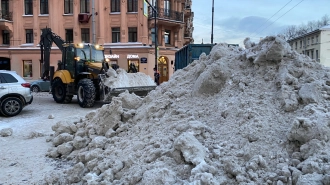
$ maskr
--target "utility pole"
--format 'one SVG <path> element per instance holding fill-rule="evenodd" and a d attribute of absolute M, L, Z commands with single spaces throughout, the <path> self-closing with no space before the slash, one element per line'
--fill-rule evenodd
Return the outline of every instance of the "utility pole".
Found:
<path fill-rule="evenodd" d="M 212 0 L 212 25 L 211 38 L 211 44 L 213 44 L 213 31 L 214 17 L 214 0 Z"/>
<path fill-rule="evenodd" d="M 95 0 L 92 0 L 92 44 L 95 44 L 96 40 L 95 42 L 96 39 L 95 26 L 95 16 L 94 18 L 95 14 Z"/>
<path fill-rule="evenodd" d="M 157 12 L 156 8 L 151 5 L 148 0 L 145 0 L 149 6 L 150 6 L 153 11 L 154 17 L 154 22 L 155 38 L 155 69 L 157 72 L 158 68 L 158 43 L 157 41 L 158 39 L 157 30 L 158 32 L 157 27 L 157 16 L 158 12 Z M 156 3 L 155 4 L 156 6 Z"/>

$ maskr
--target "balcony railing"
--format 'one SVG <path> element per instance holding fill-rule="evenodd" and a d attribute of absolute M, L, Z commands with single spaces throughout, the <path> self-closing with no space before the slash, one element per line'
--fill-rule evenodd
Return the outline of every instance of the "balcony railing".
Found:
<path fill-rule="evenodd" d="M 12 21 L 12 12 L 10 12 L 7 10 L 1 10 L 0 13 L 0 19 L 2 19 Z"/>
<path fill-rule="evenodd" d="M 172 20 L 176 21 L 183 22 L 183 12 L 174 11 L 169 9 L 160 8 L 156 8 L 157 12 L 158 12 L 157 17 L 158 18 L 166 19 L 168 20 Z M 149 19 L 153 19 L 155 17 L 155 13 L 153 12 L 152 8 L 149 8 Z"/>

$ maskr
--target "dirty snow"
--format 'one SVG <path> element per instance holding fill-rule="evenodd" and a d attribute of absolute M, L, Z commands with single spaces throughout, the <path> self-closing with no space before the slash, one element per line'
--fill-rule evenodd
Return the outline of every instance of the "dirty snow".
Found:
<path fill-rule="evenodd" d="M 107 71 L 108 78 L 105 79 L 104 84 L 109 87 L 112 88 L 132 87 L 145 86 L 154 86 L 156 85 L 154 81 L 150 76 L 140 72 L 134 73 L 127 73 L 124 69 L 120 68 L 116 70 L 115 70 L 111 68 Z"/>
<path fill-rule="evenodd" d="M 329 110 L 330 88 L 330 69 L 323 66 L 306 56 L 297 53 L 280 37 L 269 36 L 258 43 L 253 43 L 248 39 L 244 40 L 247 48 L 229 47 L 224 43 L 216 45 L 209 55 L 202 54 L 200 58 L 185 68 L 174 73 L 169 81 L 160 85 L 145 98 L 141 98 L 126 92 L 114 98 L 111 103 L 88 113 L 83 119 L 74 122 L 68 119 L 57 122 L 52 128 L 54 135 L 49 141 L 52 145 L 46 154 L 50 158 L 71 164 L 71 167 L 57 168 L 44 176 L 44 183 L 49 184 L 142 184 L 150 185 L 159 184 L 212 184 L 219 185 L 232 184 L 309 185 L 330 184 L 330 118 Z"/>

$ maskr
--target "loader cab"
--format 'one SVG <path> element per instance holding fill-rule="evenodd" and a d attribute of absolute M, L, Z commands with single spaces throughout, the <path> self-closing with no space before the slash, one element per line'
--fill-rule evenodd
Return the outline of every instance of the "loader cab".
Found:
<path fill-rule="evenodd" d="M 64 47 L 64 52 L 62 60 L 63 61 L 62 65 L 62 69 L 68 70 L 70 72 L 71 78 L 75 79 L 78 75 L 90 73 L 95 74 L 97 75 L 101 69 L 104 61 L 104 51 L 102 46 L 89 44 L 83 44 L 79 43 L 81 44 L 65 44 Z"/>

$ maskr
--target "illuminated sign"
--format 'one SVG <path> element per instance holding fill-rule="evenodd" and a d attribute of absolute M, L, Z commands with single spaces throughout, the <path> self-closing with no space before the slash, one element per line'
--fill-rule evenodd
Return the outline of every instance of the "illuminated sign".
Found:
<path fill-rule="evenodd" d="M 105 58 L 114 59 L 118 59 L 119 57 L 120 56 L 116 54 L 113 54 L 109 55 L 105 55 Z"/>
<path fill-rule="evenodd" d="M 136 54 L 128 54 L 127 57 L 127 59 L 135 59 L 140 57 Z"/>

